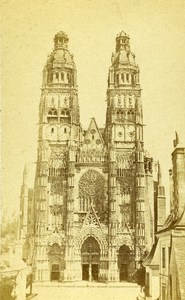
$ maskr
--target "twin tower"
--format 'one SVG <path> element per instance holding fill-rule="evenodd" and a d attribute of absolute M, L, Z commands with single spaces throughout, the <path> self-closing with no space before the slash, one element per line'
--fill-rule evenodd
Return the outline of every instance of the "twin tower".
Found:
<path fill-rule="evenodd" d="M 133 274 L 139 263 L 146 255 L 154 242 L 155 233 L 163 223 L 165 216 L 165 200 L 164 189 L 161 185 L 161 178 L 159 165 L 157 165 L 157 177 L 153 170 L 153 159 L 144 151 L 143 134 L 143 114 L 139 76 L 139 68 L 135 61 L 135 55 L 131 52 L 129 36 L 123 32 L 117 35 L 115 53 L 112 55 L 108 78 L 106 123 L 105 128 L 99 128 L 94 118 L 91 119 L 88 129 L 84 130 L 81 125 L 77 85 L 77 73 L 72 54 L 68 50 L 68 37 L 64 32 L 60 32 L 54 36 L 54 48 L 48 59 L 43 71 L 43 79 L 39 113 L 38 150 L 34 191 L 27 214 L 28 220 L 25 235 L 25 244 L 29 249 L 25 259 L 33 265 L 35 281 L 46 281 L 50 280 L 69 281 L 89 280 L 100 281 L 133 281 Z"/>

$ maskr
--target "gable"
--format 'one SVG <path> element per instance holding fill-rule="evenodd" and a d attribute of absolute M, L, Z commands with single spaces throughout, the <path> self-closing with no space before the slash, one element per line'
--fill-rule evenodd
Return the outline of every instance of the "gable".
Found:
<path fill-rule="evenodd" d="M 83 225 L 91 226 L 90 225 L 101 227 L 100 222 L 95 210 L 93 205 L 91 204 L 88 212 L 84 221 Z"/>
<path fill-rule="evenodd" d="M 104 143 L 100 130 L 99 130 L 95 120 L 96 119 L 92 118 L 89 125 L 88 130 L 86 132 L 84 136 L 84 143 L 89 146 L 90 144 L 90 146 L 96 148 L 94 147 L 99 147 L 103 145 Z"/>

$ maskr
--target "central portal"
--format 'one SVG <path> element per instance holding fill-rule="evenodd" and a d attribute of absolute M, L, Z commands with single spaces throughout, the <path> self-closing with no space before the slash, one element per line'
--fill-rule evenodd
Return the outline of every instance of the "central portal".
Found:
<path fill-rule="evenodd" d="M 82 246 L 81 252 L 82 260 L 82 280 L 91 281 L 98 281 L 99 270 L 100 258 L 100 249 L 99 245 L 97 241 L 94 237 L 88 237 L 84 242 Z"/>

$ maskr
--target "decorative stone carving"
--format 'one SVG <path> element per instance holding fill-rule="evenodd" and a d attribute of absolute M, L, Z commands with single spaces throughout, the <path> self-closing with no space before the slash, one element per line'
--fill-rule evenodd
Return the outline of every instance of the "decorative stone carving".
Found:
<path fill-rule="evenodd" d="M 93 196 L 103 190 L 104 188 L 105 181 L 103 177 L 98 172 L 93 170 L 89 170 L 83 175 L 82 176 L 79 183 L 79 195 L 80 197 Z"/>
<path fill-rule="evenodd" d="M 124 176 L 124 175 L 123 173 L 123 177 L 117 179 L 119 183 L 120 187 L 120 194 L 123 195 L 125 193 L 130 193 L 131 187 L 132 185 L 130 176 L 128 177 Z M 129 174 L 127 173 L 125 172 L 125 174 Z M 124 169 L 123 172 L 125 171 Z"/>
<path fill-rule="evenodd" d="M 93 146 L 82 150 L 80 152 L 77 156 L 78 162 L 83 163 L 103 163 L 105 159 L 105 152 L 100 148 L 98 149 L 94 147 L 101 147 L 101 142 L 99 138 L 96 142 L 93 149 Z M 87 139 L 83 142 L 87 145 L 87 147 L 90 142 L 90 140 Z"/>
<path fill-rule="evenodd" d="M 93 206 L 91 204 L 91 206 L 84 221 L 84 225 L 91 225 L 100 226 L 99 218 L 98 217 Z"/>
<path fill-rule="evenodd" d="M 80 173 L 81 169 L 80 167 L 76 167 L 76 173 Z"/>
<path fill-rule="evenodd" d="M 51 263 L 54 262 L 59 262 L 61 261 L 63 252 L 61 247 L 58 245 L 60 244 L 54 243 L 52 246 L 48 245 L 48 256 L 49 260 Z"/>
<path fill-rule="evenodd" d="M 58 204 L 53 204 L 55 205 L 50 206 L 50 211 L 53 215 L 57 216 L 56 215 L 62 214 L 63 210 L 63 206 Z"/>
<path fill-rule="evenodd" d="M 51 154 L 50 158 L 53 159 L 61 159 L 65 160 L 65 152 L 62 148 L 61 150 L 61 147 L 51 147 Z"/>
<path fill-rule="evenodd" d="M 131 152 L 129 153 L 122 153 L 118 154 L 120 153 L 116 154 L 116 156 L 117 166 L 120 167 L 125 168 L 123 169 L 128 169 L 132 168 L 133 162 L 133 156 Z"/>
<path fill-rule="evenodd" d="M 53 181 L 51 184 L 51 195 L 58 194 L 62 194 L 62 192 L 63 190 L 61 181 Z"/>
<path fill-rule="evenodd" d="M 130 234 L 129 233 L 128 231 L 126 236 L 124 235 L 117 237 L 117 240 L 116 247 L 118 251 L 119 249 L 122 245 L 126 245 L 127 246 L 132 250 L 134 250 L 134 247 L 132 239 Z"/>
<path fill-rule="evenodd" d="M 79 182 L 79 195 L 80 207 L 80 211 L 85 211 L 86 213 L 89 209 L 91 205 L 94 205 L 101 222 L 106 223 L 107 223 L 107 198 L 105 180 L 103 176 L 96 171 L 92 170 L 90 170 L 83 174 Z"/>
<path fill-rule="evenodd" d="M 128 226 L 130 225 L 130 221 L 131 209 L 130 204 L 123 204 L 121 205 L 120 206 L 120 213 L 122 214 L 123 224 L 122 223 L 123 227 Z"/>
<path fill-rule="evenodd" d="M 79 217 L 78 219 L 80 224 L 84 224 L 83 223 L 86 217 L 86 212 L 82 213 L 81 214 L 80 212 Z"/>
<path fill-rule="evenodd" d="M 90 142 L 90 140 L 89 139 L 85 139 L 85 144 L 89 144 Z"/>
<path fill-rule="evenodd" d="M 86 225 L 98 225 L 97 220 L 93 214 L 89 214 L 87 218 L 84 223 Z"/>
<path fill-rule="evenodd" d="M 108 173 L 108 167 L 107 166 L 102 169 L 103 173 Z"/>
<path fill-rule="evenodd" d="M 66 154 L 64 149 L 61 149 L 61 147 L 51 147 L 51 151 L 49 163 L 49 166 L 55 168 L 65 168 L 66 166 Z"/>
<path fill-rule="evenodd" d="M 52 233 L 52 234 L 49 239 L 48 244 L 48 251 L 53 244 L 58 244 L 61 248 L 61 250 L 64 244 L 65 240 L 65 238 L 64 240 L 65 235 L 63 231 L 62 230 L 60 234 L 58 233 L 58 229 L 57 232 Z"/>
<path fill-rule="evenodd" d="M 75 246 L 80 252 L 83 243 L 88 236 L 91 236 L 95 238 L 98 242 L 100 246 L 100 251 L 101 257 L 105 257 L 108 256 L 108 244 L 106 238 L 106 237 L 100 227 L 84 226 L 86 227 L 82 227 L 82 228 L 76 236 L 75 239 Z"/>

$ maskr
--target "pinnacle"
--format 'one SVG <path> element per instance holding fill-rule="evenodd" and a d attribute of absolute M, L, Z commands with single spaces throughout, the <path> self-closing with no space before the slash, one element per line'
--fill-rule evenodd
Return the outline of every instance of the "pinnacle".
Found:
<path fill-rule="evenodd" d="M 117 33 L 117 37 L 126 37 L 124 36 L 128 37 L 130 37 L 126 34 L 127 33 L 122 30 L 118 35 Z"/>

